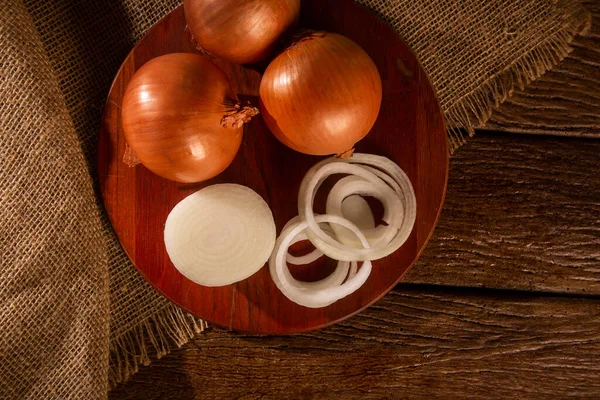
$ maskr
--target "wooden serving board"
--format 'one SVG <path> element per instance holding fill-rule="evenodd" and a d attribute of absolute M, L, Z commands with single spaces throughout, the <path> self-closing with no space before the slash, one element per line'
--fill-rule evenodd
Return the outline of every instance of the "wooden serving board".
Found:
<path fill-rule="evenodd" d="M 245 126 L 244 139 L 238 155 L 226 171 L 214 179 L 200 184 L 186 185 L 166 180 L 153 174 L 141 165 L 131 168 L 122 162 L 125 146 L 121 125 L 120 107 L 126 86 L 137 69 L 154 57 L 171 52 L 196 52 L 185 31 L 186 24 L 182 7 L 177 8 L 155 25 L 130 53 L 117 73 L 107 100 L 100 132 L 98 170 L 105 207 L 116 234 L 128 256 L 146 280 L 165 296 L 183 308 L 212 323 L 235 330 L 266 334 L 289 334 L 317 329 L 342 320 L 362 310 L 382 297 L 402 278 L 420 255 L 432 233 L 440 213 L 447 184 L 448 152 L 444 119 L 433 89 L 416 57 L 395 31 L 370 11 L 348 0 L 304 0 L 299 27 L 325 30 L 340 33 L 352 39 L 368 52 L 378 67 L 383 83 L 383 100 L 380 113 L 372 132 L 356 146 L 357 151 L 383 155 L 395 161 L 410 177 L 417 196 L 417 219 L 413 232 L 401 249 L 387 258 L 374 262 L 373 271 L 366 284 L 350 296 L 322 309 L 309 309 L 292 303 L 276 288 L 266 267 L 244 281 L 223 287 L 211 288 L 197 285 L 180 274 L 169 260 L 163 241 L 163 230 L 168 213 L 183 198 L 207 185 L 229 182 L 247 185 L 261 195 L 271 206 L 279 233 L 287 221 L 298 214 L 297 205 L 298 188 L 305 172 L 321 158 L 297 153 L 280 144 L 269 131 L 259 116 Z M 263 66 L 244 67 L 216 60 L 229 77 L 234 89 L 241 98 L 256 103 Z M 309 280 L 325 276 L 332 267 L 332 262 L 325 259 L 311 265 L 291 270 L 295 276 Z M 324 196 L 316 196 L 316 212 L 322 212 Z"/>

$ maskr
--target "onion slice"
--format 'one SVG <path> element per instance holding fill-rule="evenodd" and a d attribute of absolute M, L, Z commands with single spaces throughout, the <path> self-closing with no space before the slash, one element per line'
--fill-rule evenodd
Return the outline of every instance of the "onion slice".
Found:
<path fill-rule="evenodd" d="M 289 253 L 287 255 L 286 259 L 288 263 L 295 265 L 304 265 L 309 264 L 315 261 L 323 256 L 323 253 L 319 249 L 315 249 L 312 251 L 304 255 L 300 256 L 295 256 Z M 308 240 L 307 235 L 303 232 L 295 237 L 290 245 L 290 246 L 299 242 Z M 282 231 L 286 230 L 289 226 L 297 222 L 301 221 L 300 217 L 296 216 L 286 223 Z M 332 235 L 334 234 L 328 224 L 321 224 L 324 231 L 328 234 Z"/>
<path fill-rule="evenodd" d="M 314 282 L 295 281 L 291 282 L 298 287 L 303 288 L 318 289 L 322 289 L 342 284 L 347 277 L 351 267 L 351 263 L 346 261 L 338 261 L 336 268 L 330 275 L 325 278 Z M 323 253 L 316 249 L 311 252 L 302 256 L 294 256 L 288 252 L 286 259 L 287 264 L 300 265 L 306 265 L 311 263 L 322 257 Z M 309 237 L 303 232 L 299 232 L 292 240 L 289 245 L 290 246 L 302 241 L 307 241 Z M 298 215 L 289 221 L 284 227 L 283 232 L 292 225 L 296 224 L 301 221 Z M 327 233 L 332 235 L 334 234 L 329 225 L 325 223 L 323 228 Z M 356 265 L 354 263 L 354 269 L 356 269 Z M 355 270 L 353 274 L 357 274 Z"/>
<path fill-rule="evenodd" d="M 278 288 L 288 299 L 300 305 L 311 308 L 319 308 L 327 306 L 344 297 L 354 292 L 364 284 L 369 276 L 372 268 L 371 262 L 367 260 L 355 274 L 343 283 L 339 285 L 316 285 L 311 286 L 292 277 L 286 262 L 286 256 L 290 245 L 298 235 L 307 229 L 308 225 L 306 221 L 297 221 L 287 225 L 277 240 L 269 262 L 271 277 Z M 365 248 L 369 247 L 368 241 L 356 225 L 342 217 L 334 215 L 319 215 L 314 218 L 316 223 L 338 224 L 348 229 L 354 233 Z"/>
<path fill-rule="evenodd" d="M 269 207 L 262 197 L 248 187 L 235 184 L 220 184 L 207 187 L 185 198 L 175 206 L 168 216 L 164 231 L 164 239 L 167 252 L 175 268 L 187 278 L 198 284 L 205 286 L 223 286 L 246 279 L 262 268 L 271 255 L 276 237 L 276 230 L 273 216 Z"/>
<path fill-rule="evenodd" d="M 375 223 L 371 208 L 366 201 L 360 195 L 353 195 L 345 198 L 341 203 L 341 214 L 334 209 L 327 214 L 334 214 L 342 216 L 352 222 L 364 232 L 367 231 L 367 238 L 370 242 L 368 230 L 375 228 Z M 319 224 L 324 232 L 330 236 L 339 235 L 343 235 L 345 240 L 360 246 L 360 243 L 352 232 L 340 226 L 336 225 L 331 226 L 326 223 Z M 288 253 L 287 260 L 288 264 L 301 265 L 310 264 L 323 256 L 323 253 L 317 248 L 312 251 L 302 256 L 295 256 Z M 302 241 L 310 240 L 304 231 L 296 236 L 290 246 Z M 282 231 L 292 224 L 301 221 L 300 216 L 296 216 L 289 221 L 284 227 Z M 375 232 L 375 236 L 379 236 L 379 232 Z"/>
<path fill-rule="evenodd" d="M 375 223 L 372 211 L 369 205 L 365 199 L 359 195 L 351 195 L 342 200 L 341 207 L 341 212 L 342 216 L 351 221 L 362 230 L 371 229 L 375 228 Z"/>
<path fill-rule="evenodd" d="M 383 220 L 388 225 L 381 225 L 371 228 L 361 228 L 368 240 L 371 246 L 384 245 L 390 242 L 395 235 L 398 229 L 391 221 L 401 221 L 403 216 L 403 207 L 401 202 L 391 189 L 387 189 L 383 191 L 376 187 L 370 182 L 358 177 L 350 175 L 343 178 L 334 185 L 327 198 L 326 209 L 327 214 L 331 214 L 343 216 L 343 202 L 351 196 L 356 194 L 373 196 L 379 200 L 384 204 L 384 213 Z M 355 236 L 345 228 L 337 225 L 330 226 L 334 231 L 339 241 L 344 244 L 352 245 L 356 247 L 360 245 Z M 372 211 L 368 208 L 369 211 L 368 216 L 372 218 Z"/>
<path fill-rule="evenodd" d="M 304 177 L 300 187 L 298 204 L 300 218 L 306 221 L 308 229 L 306 233 L 310 241 L 324 254 L 334 259 L 346 261 L 359 261 L 380 259 L 392 253 L 402 246 L 412 231 L 416 218 L 416 198 L 410 180 L 400 167 L 387 158 L 375 155 L 355 153 L 351 158 L 344 160 L 333 158 L 326 159 L 313 166 Z M 389 215 L 385 216 L 387 224 L 394 229 L 392 238 L 383 235 L 368 248 L 361 248 L 345 243 L 341 240 L 327 235 L 316 222 L 313 210 L 313 206 L 315 195 L 321 184 L 329 175 L 340 174 L 353 175 L 352 182 L 366 181 L 371 194 L 378 193 L 386 208 L 397 201 L 401 203 L 401 216 L 398 212 L 393 218 Z M 381 179 L 382 174 L 387 174 L 388 178 Z M 392 209 L 386 209 L 387 214 L 391 214 Z M 350 180 L 346 180 L 345 185 L 349 185 Z M 371 167 L 367 169 L 363 165 Z M 384 230 L 389 234 L 390 230 Z M 352 193 L 348 190 L 346 194 Z"/>
<path fill-rule="evenodd" d="M 340 285 L 347 278 L 350 268 L 350 262 L 344 261 L 338 261 L 336 268 L 329 276 L 318 281 L 308 282 L 295 280 L 291 283 L 299 288 L 322 289 Z M 304 265 L 312 263 L 323 256 L 323 253 L 315 249 L 314 251 L 304 256 L 299 257 L 295 257 L 288 253 L 286 258 L 286 262 L 295 265 Z M 301 232 L 292 239 L 289 246 L 304 240 L 308 240 L 306 235 L 302 232 Z"/>

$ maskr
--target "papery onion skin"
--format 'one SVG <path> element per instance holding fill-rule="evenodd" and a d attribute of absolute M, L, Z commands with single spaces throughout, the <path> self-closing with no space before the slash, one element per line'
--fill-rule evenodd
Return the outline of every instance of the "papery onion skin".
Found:
<path fill-rule="evenodd" d="M 297 20 L 300 10 L 300 0 L 184 0 L 184 11 L 188 27 L 197 46 L 201 49 L 221 58 L 240 64 L 246 64 L 258 62 L 268 57 L 273 51 L 280 36 Z"/>
<path fill-rule="evenodd" d="M 377 119 L 382 99 L 382 88 L 381 79 L 376 66 L 367 53 L 353 41 L 341 35 L 327 32 L 311 32 L 305 37 L 296 42 L 275 58 L 266 69 L 260 85 L 260 108 L 262 116 L 272 133 L 285 145 L 304 154 L 318 155 L 344 154 L 351 150 L 357 142 L 367 135 Z"/>
<path fill-rule="evenodd" d="M 143 165 L 158 175 L 171 180 L 188 183 L 204 181 L 221 173 L 233 160 L 240 146 L 243 134 L 242 124 L 258 111 L 249 107 L 240 107 L 227 77 L 223 71 L 208 59 L 197 54 L 173 53 L 154 58 L 142 66 L 135 74 L 127 86 L 122 105 L 122 122 L 125 139 Z"/>

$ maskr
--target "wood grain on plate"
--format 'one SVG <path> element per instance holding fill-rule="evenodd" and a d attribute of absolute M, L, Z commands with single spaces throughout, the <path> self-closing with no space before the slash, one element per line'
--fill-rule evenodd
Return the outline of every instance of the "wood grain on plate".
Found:
<path fill-rule="evenodd" d="M 253 337 L 215 330 L 203 334 L 181 349 L 141 370 L 126 384 L 111 392 L 110 398 L 117 400 L 147 398 L 184 400 L 197 398 L 208 399 L 234 398 L 239 399 L 334 399 L 473 398 L 486 399 L 561 398 L 572 397 L 597 398 L 600 388 L 598 357 L 600 350 L 600 300 L 548 297 L 525 294 L 488 293 L 402 286 L 359 315 L 327 329 L 291 337 Z"/>
<path fill-rule="evenodd" d="M 122 96 L 128 82 L 139 67 L 152 58 L 170 52 L 193 52 L 194 48 L 188 41 L 182 7 L 178 8 L 152 28 L 127 58 L 116 76 L 108 98 L 100 134 L 99 153 L 99 172 L 104 202 L 114 229 L 125 250 L 142 275 L 162 293 L 179 305 L 210 322 L 236 330 L 264 333 L 291 333 L 316 329 L 339 321 L 363 309 L 387 293 L 405 274 L 423 249 L 431 234 L 440 212 L 446 186 L 448 166 L 448 153 L 443 117 L 433 90 L 422 68 L 413 54 L 392 29 L 372 13 L 349 0 L 321 1 L 303 1 L 302 27 L 328 30 L 346 35 L 364 48 L 378 66 L 383 81 L 383 102 L 379 117 L 371 133 L 357 145 L 357 151 L 379 154 L 391 158 L 405 170 L 415 187 L 417 199 L 417 222 L 411 236 L 402 248 L 391 256 L 375 263 L 370 279 L 359 291 L 324 309 L 309 309 L 293 304 L 276 289 L 266 267 L 245 281 L 219 288 L 206 288 L 189 281 L 174 268 L 165 251 L 163 240 L 164 223 L 169 212 L 184 197 L 209 184 L 228 182 L 244 184 L 258 192 L 271 205 L 279 232 L 288 220 L 297 214 L 297 191 L 303 175 L 319 158 L 302 155 L 284 147 L 268 131 L 261 118 L 254 118 L 246 127 L 241 149 L 231 166 L 220 176 L 203 184 L 184 185 L 162 179 L 140 166 L 131 169 L 122 163 L 124 144 L 120 123 L 120 107 Z M 244 99 L 256 101 L 260 79 L 260 67 L 247 68 L 217 61 L 231 79 L 235 91 Z"/>

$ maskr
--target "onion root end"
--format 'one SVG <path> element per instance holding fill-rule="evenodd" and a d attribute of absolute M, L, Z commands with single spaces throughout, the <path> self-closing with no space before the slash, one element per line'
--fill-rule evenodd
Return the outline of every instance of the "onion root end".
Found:
<path fill-rule="evenodd" d="M 350 149 L 336 155 L 337 158 L 344 160 L 351 158 L 354 153 L 355 149 L 354 147 L 350 148 Z"/>
<path fill-rule="evenodd" d="M 141 163 L 141 162 L 137 157 L 133 149 L 126 142 L 125 145 L 125 151 L 123 157 L 123 162 L 130 167 L 134 167 Z"/>

